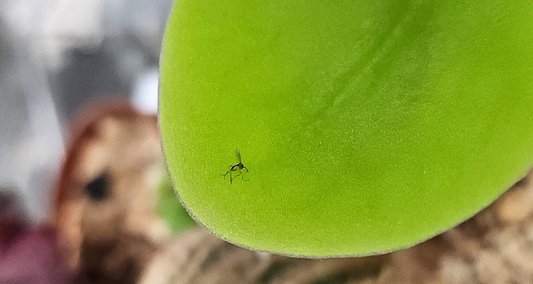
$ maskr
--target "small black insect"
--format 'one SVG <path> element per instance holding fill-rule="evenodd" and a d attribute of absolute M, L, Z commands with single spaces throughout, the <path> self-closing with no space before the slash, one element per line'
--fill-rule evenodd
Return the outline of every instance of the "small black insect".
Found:
<path fill-rule="evenodd" d="M 247 181 L 249 181 L 249 179 L 245 179 L 242 173 L 242 170 L 245 169 L 247 173 L 249 173 L 248 168 L 244 166 L 242 162 L 240 153 L 238 149 L 236 149 L 236 152 L 239 163 L 234 165 L 230 165 L 230 169 L 223 175 L 225 180 L 225 178 L 229 173 L 230 177 L 230 184 L 232 184 L 232 182 L 236 177 L 241 176 L 242 180 Z M 238 174 L 237 175 L 233 175 L 233 172 L 238 172 Z"/>

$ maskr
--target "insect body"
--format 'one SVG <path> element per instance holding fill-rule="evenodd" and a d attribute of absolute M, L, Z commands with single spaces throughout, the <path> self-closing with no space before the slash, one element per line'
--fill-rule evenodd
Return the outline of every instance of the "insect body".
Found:
<path fill-rule="evenodd" d="M 230 184 L 232 184 L 232 182 L 236 177 L 241 176 L 242 180 L 247 181 L 249 181 L 249 179 L 244 179 L 244 177 L 242 173 L 242 170 L 245 169 L 247 173 L 249 173 L 248 168 L 244 166 L 242 162 L 240 153 L 238 149 L 236 149 L 237 156 L 239 163 L 234 165 L 231 165 L 229 170 L 223 175 L 225 180 L 225 178 L 229 173 L 230 177 Z M 235 173 L 239 172 L 237 173 L 239 174 L 233 175 L 234 171 Z"/>

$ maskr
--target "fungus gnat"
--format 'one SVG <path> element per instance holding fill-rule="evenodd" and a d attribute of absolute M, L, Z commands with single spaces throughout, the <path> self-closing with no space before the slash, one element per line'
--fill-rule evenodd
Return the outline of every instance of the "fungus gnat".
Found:
<path fill-rule="evenodd" d="M 230 169 L 223 175 L 225 180 L 225 178 L 229 173 L 230 177 L 230 184 L 232 184 L 232 182 L 236 177 L 241 176 L 242 180 L 247 181 L 249 181 L 249 179 L 244 179 L 244 177 L 242 173 L 242 170 L 245 169 L 247 173 L 249 173 L 248 168 L 244 166 L 242 162 L 240 153 L 238 149 L 236 149 L 236 152 L 239 163 L 234 165 L 230 165 Z M 233 172 L 238 172 L 238 174 L 237 175 L 233 175 Z"/>

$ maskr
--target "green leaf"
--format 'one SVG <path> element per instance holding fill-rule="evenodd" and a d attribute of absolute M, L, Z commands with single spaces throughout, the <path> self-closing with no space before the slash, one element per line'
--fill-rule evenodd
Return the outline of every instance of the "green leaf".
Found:
<path fill-rule="evenodd" d="M 310 256 L 368 255 L 411 246 L 455 225 L 481 210 L 526 173 L 533 160 L 533 2 L 520 0 L 414 1 L 362 0 L 281 0 L 259 1 L 227 0 L 180 0 L 175 3 L 167 29 L 161 68 L 160 120 L 164 150 L 172 178 L 183 202 L 194 216 L 215 234 L 243 246 L 289 255 Z M 238 165 L 237 147 L 249 172 L 232 180 L 222 176 L 234 165 Z"/>

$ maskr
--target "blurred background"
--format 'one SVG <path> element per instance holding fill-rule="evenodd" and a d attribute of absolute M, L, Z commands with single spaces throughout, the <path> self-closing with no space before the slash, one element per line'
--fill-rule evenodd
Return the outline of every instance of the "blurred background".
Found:
<path fill-rule="evenodd" d="M 157 90 L 159 54 L 167 17 L 172 5 L 172 0 L 0 0 L 0 193 L 11 192 L 20 200 L 30 222 L 37 224 L 45 221 L 49 216 L 51 204 L 51 189 L 65 151 L 64 147 L 70 120 L 86 104 L 97 99 L 116 97 L 127 98 L 142 112 L 154 114 L 157 110 Z"/>

